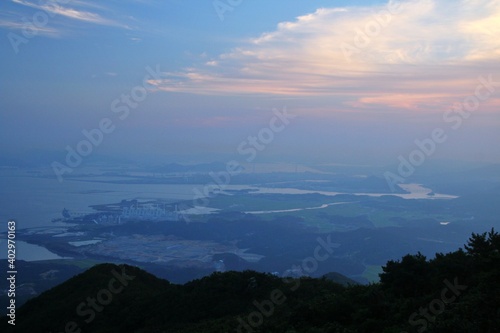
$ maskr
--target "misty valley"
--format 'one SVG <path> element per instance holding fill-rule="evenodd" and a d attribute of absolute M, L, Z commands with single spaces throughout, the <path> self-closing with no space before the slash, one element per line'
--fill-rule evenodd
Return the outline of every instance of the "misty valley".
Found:
<path fill-rule="evenodd" d="M 224 163 L 193 165 L 172 164 L 141 170 L 135 169 L 76 175 L 70 180 L 75 190 L 84 187 L 78 194 L 90 197 L 99 196 L 102 201 L 78 211 L 59 206 L 60 211 L 51 212 L 52 219 L 41 226 L 18 229 L 18 240 L 47 249 L 61 259 L 24 262 L 27 273 L 21 278 L 22 286 L 18 293 L 23 301 L 36 296 L 49 287 L 61 282 L 69 276 L 99 262 L 125 263 L 139 267 L 175 283 L 184 283 L 216 272 L 252 270 L 271 273 L 279 277 L 321 276 L 335 271 L 360 284 L 378 282 L 382 267 L 387 261 L 418 252 L 430 257 L 437 253 L 445 253 L 459 249 L 471 233 L 487 230 L 489 225 L 496 223 L 499 207 L 487 204 L 498 199 L 499 167 L 466 165 L 461 169 L 446 173 L 438 166 L 414 176 L 414 183 L 400 184 L 398 192 L 391 192 L 383 176 L 383 169 L 336 166 L 287 166 L 286 170 L 267 172 L 259 165 L 261 172 L 250 166 L 236 176 L 224 178 Z M 127 185 L 132 192 L 138 186 L 148 186 L 140 196 L 130 195 L 114 202 L 104 201 L 108 196 L 117 198 Z M 187 200 L 179 200 L 172 192 L 180 185 L 189 187 L 191 192 L 177 197 L 192 197 Z M 469 186 L 457 188 L 464 176 L 469 180 Z M 485 186 L 484 177 L 495 180 Z M 113 187 L 121 189 L 114 194 Z"/>

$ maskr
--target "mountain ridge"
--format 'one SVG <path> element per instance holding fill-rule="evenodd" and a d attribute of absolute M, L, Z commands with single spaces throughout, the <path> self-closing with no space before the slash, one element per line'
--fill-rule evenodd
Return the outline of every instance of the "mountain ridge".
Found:
<path fill-rule="evenodd" d="M 381 332 L 385 333 L 408 332 L 498 332 L 500 328 L 500 288 L 497 283 L 500 277 L 500 235 L 492 230 L 488 233 L 473 234 L 463 249 L 445 254 L 436 254 L 435 258 L 429 260 L 421 254 L 407 255 L 396 261 L 389 261 L 383 268 L 380 283 L 365 285 L 342 285 L 323 278 L 293 277 L 283 278 L 253 271 L 215 273 L 182 285 L 172 284 L 134 266 L 107 264 L 97 265 L 29 301 L 17 311 L 16 327 L 9 326 L 5 316 L 0 324 L 3 332 L 172 332 L 182 333 L 201 332 L 343 332 Z"/>

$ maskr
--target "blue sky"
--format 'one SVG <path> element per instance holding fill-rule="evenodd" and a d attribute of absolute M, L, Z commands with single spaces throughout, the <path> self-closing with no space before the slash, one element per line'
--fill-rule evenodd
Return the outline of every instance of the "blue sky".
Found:
<path fill-rule="evenodd" d="M 500 1 L 495 0 L 329 1 L 242 0 L 220 15 L 214 6 L 215 1 L 159 1 L 13 0 L 2 2 L 0 15 L 1 97 L 0 151 L 4 154 L 29 154 L 36 151 L 64 158 L 67 146 L 75 147 L 83 138 L 81 131 L 95 129 L 103 118 L 110 118 L 116 127 L 92 152 L 105 156 L 129 155 L 165 161 L 196 161 L 228 158 L 236 154 L 240 143 L 266 126 L 273 115 L 273 108 L 285 108 L 298 117 L 260 154 L 259 159 L 389 164 L 415 149 L 415 141 L 430 137 L 433 129 L 442 128 L 449 138 L 439 146 L 432 158 L 499 161 L 500 51 Z M 122 120 L 112 110 L 112 102 L 140 86 L 148 86 L 147 96 Z M 483 95 L 478 106 L 467 106 L 464 101 L 471 101 L 478 88 Z M 160 69 L 161 76 L 143 81 L 149 68 Z M 480 78 L 493 83 L 483 88 Z M 26 30 L 35 22 L 35 30 Z"/>

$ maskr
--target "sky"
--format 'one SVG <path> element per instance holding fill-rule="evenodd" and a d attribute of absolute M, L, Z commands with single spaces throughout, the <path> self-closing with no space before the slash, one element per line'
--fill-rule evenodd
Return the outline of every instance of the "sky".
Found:
<path fill-rule="evenodd" d="M 408 159 L 415 150 L 420 150 L 430 159 L 500 162 L 500 0 L 310 1 L 288 0 L 119 0 L 96 1 L 80 0 L 7 0 L 0 3 L 0 109 L 0 153 L 5 156 L 36 156 L 68 166 L 68 152 L 75 151 L 84 163 L 97 156 L 110 159 L 124 157 L 154 162 L 196 162 L 231 159 L 259 162 L 271 161 L 370 164 L 396 164 L 400 155 Z"/>

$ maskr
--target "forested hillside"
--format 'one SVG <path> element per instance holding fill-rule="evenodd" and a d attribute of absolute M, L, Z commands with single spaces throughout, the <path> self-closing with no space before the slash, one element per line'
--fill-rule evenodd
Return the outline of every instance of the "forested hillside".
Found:
<path fill-rule="evenodd" d="M 303 332 L 364 332 L 368 333 L 431 332 L 500 332 L 500 235 L 493 230 L 488 233 L 472 235 L 463 249 L 447 254 L 438 254 L 430 260 L 420 254 L 407 255 L 397 261 L 390 261 L 384 266 L 379 284 L 343 286 L 326 277 L 319 279 L 302 277 L 285 279 L 252 271 L 218 273 L 181 285 L 176 285 L 160 279 L 136 267 L 106 264 L 98 265 L 29 301 L 16 312 L 15 328 L 7 323 L 8 317 L 2 318 L 1 332 L 155 332 L 264 332 L 268 333 Z"/>

